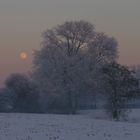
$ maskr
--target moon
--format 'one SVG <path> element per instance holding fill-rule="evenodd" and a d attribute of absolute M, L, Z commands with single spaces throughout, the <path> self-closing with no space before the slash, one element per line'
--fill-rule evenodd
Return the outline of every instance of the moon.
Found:
<path fill-rule="evenodd" d="M 20 55 L 20 59 L 22 60 L 26 60 L 28 58 L 28 54 L 25 52 L 21 52 Z"/>

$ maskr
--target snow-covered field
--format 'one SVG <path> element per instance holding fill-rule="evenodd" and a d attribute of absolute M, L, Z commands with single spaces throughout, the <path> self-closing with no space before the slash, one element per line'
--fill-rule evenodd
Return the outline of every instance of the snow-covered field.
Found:
<path fill-rule="evenodd" d="M 97 115 L 74 115 L 76 116 L 69 115 L 57 115 L 29 114 L 0 114 L 0 140 L 140 140 L 140 110 L 134 110 L 130 118 L 130 122 L 115 122 L 107 120 L 104 120 L 99 117 L 101 113 L 94 113 Z M 134 123 L 135 120 L 138 123 Z"/>

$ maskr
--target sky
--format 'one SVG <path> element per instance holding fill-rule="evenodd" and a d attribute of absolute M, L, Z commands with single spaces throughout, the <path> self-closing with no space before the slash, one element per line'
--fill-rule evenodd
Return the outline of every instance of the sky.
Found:
<path fill-rule="evenodd" d="M 41 40 L 42 40 L 41 35 L 44 30 L 49 29 L 53 27 L 66 21 L 75 20 L 86 20 L 94 24 L 97 31 L 102 31 L 109 35 L 114 37 L 118 40 L 119 46 L 119 62 L 123 64 L 130 65 L 135 65 L 140 64 L 140 44 L 139 40 L 140 34 L 140 0 L 0 0 L 0 87 L 3 86 L 4 81 L 10 73 L 21 72 L 27 72 L 31 71 L 33 54 L 34 50 L 39 49 Z M 28 56 L 28 59 L 23 60 L 19 58 L 20 52 L 27 52 Z"/>

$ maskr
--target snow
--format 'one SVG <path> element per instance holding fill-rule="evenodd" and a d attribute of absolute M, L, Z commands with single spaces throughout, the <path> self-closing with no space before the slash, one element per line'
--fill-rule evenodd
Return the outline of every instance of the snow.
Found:
<path fill-rule="evenodd" d="M 138 110 L 133 110 L 133 111 L 130 116 L 130 120 L 133 120 L 133 122 L 117 122 L 113 121 L 105 120 L 102 119 L 97 117 L 97 116 L 102 114 L 104 116 L 101 110 L 94 116 L 93 113 L 91 116 L 87 115 L 64 115 L 42 114 L 20 114 L 8 113 L 10 114 L 2 113 L 0 115 L 0 140 L 139 140 L 140 138 L 140 110 L 136 109 Z M 137 123 L 134 123 L 135 119 Z"/>

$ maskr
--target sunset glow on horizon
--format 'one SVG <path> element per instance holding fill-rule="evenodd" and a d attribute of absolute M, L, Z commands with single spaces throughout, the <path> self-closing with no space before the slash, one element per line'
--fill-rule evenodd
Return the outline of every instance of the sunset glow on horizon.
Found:
<path fill-rule="evenodd" d="M 85 20 L 90 22 L 94 24 L 97 31 L 104 31 L 107 35 L 112 36 L 117 39 L 119 46 L 119 61 L 121 64 L 132 65 L 140 65 L 140 45 L 139 41 L 140 31 L 140 0 L 103 0 L 50 0 L 23 0 L 2 0 L 0 3 L 0 22 L 1 20 L 0 29 L 0 87 L 3 86 L 3 82 L 10 73 L 24 72 L 26 73 L 30 71 L 32 66 L 33 54 L 34 50 L 40 49 L 40 44 L 42 40 L 41 36 L 42 32 L 66 21 L 75 20 Z"/>

